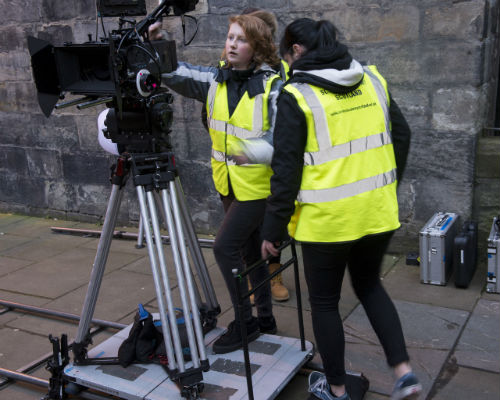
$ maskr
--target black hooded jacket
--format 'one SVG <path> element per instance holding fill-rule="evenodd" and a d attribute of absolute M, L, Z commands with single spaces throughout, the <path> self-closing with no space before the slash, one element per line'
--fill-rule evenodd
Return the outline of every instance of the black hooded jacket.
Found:
<path fill-rule="evenodd" d="M 271 194 L 268 198 L 264 223 L 262 230 L 262 238 L 272 242 L 283 241 L 287 236 L 287 225 L 294 211 L 294 203 L 299 191 L 302 177 L 303 159 L 307 136 L 307 129 L 305 116 L 293 96 L 283 90 L 278 99 L 278 107 L 274 135 L 274 153 L 272 161 L 272 167 L 274 174 L 271 179 Z M 319 87 L 334 93 L 348 93 L 357 88 L 365 75 L 361 64 L 352 59 L 345 45 L 338 43 L 335 47 L 314 52 L 310 52 L 293 63 L 291 67 L 292 76 L 286 83 L 303 82 Z M 397 168 L 397 178 L 400 183 L 405 167 L 410 143 L 411 132 L 405 119 L 395 101 L 390 96 L 390 107 L 389 111 L 392 127 L 392 136 Z"/>

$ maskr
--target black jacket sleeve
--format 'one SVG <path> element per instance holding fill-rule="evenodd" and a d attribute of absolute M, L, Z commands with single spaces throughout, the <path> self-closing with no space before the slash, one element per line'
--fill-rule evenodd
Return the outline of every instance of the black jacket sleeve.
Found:
<path fill-rule="evenodd" d="M 392 128 L 392 138 L 397 170 L 397 175 L 398 183 L 400 183 L 405 169 L 410 145 L 411 135 L 411 131 L 407 122 L 400 109 L 391 96 L 390 98 L 390 107 L 389 111 Z"/>
<path fill-rule="evenodd" d="M 294 211 L 296 198 L 301 184 L 304 151 L 307 137 L 307 129 L 305 117 L 294 98 L 284 91 L 278 99 L 278 107 L 273 140 L 274 144 L 274 152 L 271 166 L 274 173 L 271 179 L 271 194 L 268 198 L 262 231 L 262 238 L 271 242 L 282 241 L 287 237 L 287 225 Z"/>

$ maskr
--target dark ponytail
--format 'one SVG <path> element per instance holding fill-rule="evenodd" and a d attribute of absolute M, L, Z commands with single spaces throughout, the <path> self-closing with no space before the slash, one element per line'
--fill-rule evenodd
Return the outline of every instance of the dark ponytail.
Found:
<path fill-rule="evenodd" d="M 317 39 L 317 47 L 319 48 L 332 47 L 336 45 L 337 39 L 337 31 L 334 25 L 328 21 L 324 20 L 319 20 L 316 24 L 318 38 Z"/>
<path fill-rule="evenodd" d="M 291 54 L 293 44 L 299 44 L 305 47 L 308 52 L 323 48 L 335 48 L 337 41 L 337 30 L 331 22 L 324 20 L 317 21 L 307 18 L 301 18 L 294 21 L 287 26 L 280 44 L 280 53 L 282 57 L 286 54 Z"/>

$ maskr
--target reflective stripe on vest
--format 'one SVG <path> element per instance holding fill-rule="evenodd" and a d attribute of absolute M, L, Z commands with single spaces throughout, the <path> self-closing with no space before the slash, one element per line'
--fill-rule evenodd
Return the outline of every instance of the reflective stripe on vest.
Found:
<path fill-rule="evenodd" d="M 235 126 L 226 122 L 213 119 L 209 119 L 208 123 L 208 127 L 215 130 L 225 132 L 230 135 L 235 136 L 241 139 L 248 139 L 262 137 L 264 134 L 264 132 L 261 125 L 260 130 L 256 132 Z M 259 114 L 254 112 L 254 120 L 256 114 Z M 260 124 L 262 125 L 262 119 L 261 117 Z M 260 103 L 262 100 L 260 98 Z M 260 116 L 262 117 L 261 113 Z"/>
<path fill-rule="evenodd" d="M 290 79 L 290 74 L 289 76 L 290 70 L 288 63 L 285 60 L 281 60 L 280 65 L 280 76 L 283 81 Z"/>
<path fill-rule="evenodd" d="M 386 120 L 386 128 L 387 132 L 390 132 L 390 127 L 389 104 L 389 97 L 385 87 L 380 80 L 378 76 L 376 76 L 372 70 L 368 67 L 364 67 L 364 71 L 369 75 L 373 84 L 379 100 L 379 104 L 380 104 L 384 111 L 384 115 Z"/>
<path fill-rule="evenodd" d="M 396 169 L 377 175 L 373 176 L 351 183 L 327 189 L 311 190 L 301 190 L 297 198 L 298 202 L 311 203 L 320 203 L 339 200 L 377 189 L 395 182 L 396 180 Z"/>

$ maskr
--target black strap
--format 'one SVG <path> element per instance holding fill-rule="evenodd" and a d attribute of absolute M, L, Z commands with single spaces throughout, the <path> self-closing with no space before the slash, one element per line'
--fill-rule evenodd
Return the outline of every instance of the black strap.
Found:
<path fill-rule="evenodd" d="M 186 46 L 190 44 L 194 39 L 197 33 L 198 29 L 198 23 L 196 18 L 192 16 L 184 14 L 182 14 L 181 19 L 182 23 L 183 37 L 184 46 Z M 186 29 L 185 18 L 190 18 L 193 20 L 194 20 L 196 28 L 194 33 L 190 40 L 186 42 Z"/>

